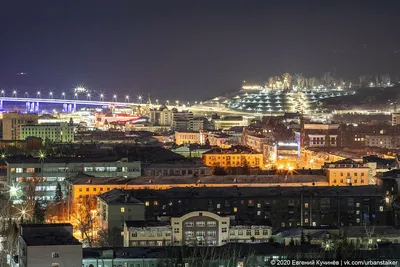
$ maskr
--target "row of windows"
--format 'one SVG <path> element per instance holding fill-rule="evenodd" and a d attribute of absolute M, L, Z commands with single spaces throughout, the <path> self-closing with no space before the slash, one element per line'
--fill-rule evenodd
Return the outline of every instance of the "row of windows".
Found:
<path fill-rule="evenodd" d="M 216 221 L 206 221 L 208 222 L 202 221 L 197 221 L 196 223 L 192 222 L 185 222 L 184 225 L 186 227 L 194 227 L 195 224 L 196 226 L 197 227 L 205 227 L 207 224 L 207 227 L 215 227 L 216 225 Z"/>
<path fill-rule="evenodd" d="M 133 231 L 131 234 L 132 237 L 144 237 L 148 236 L 149 237 L 153 237 L 157 236 L 158 237 L 162 237 L 163 235 L 163 231 L 156 231 L 158 232 L 153 231 L 145 232 L 147 231 L 142 231 L 136 232 L 138 231 Z M 165 236 L 167 237 L 171 236 L 171 231 L 164 231 Z"/>
<path fill-rule="evenodd" d="M 358 179 L 355 179 L 353 180 L 354 184 L 358 184 Z M 337 184 L 337 180 L 335 178 L 333 181 L 333 184 Z M 363 179 L 361 179 L 360 182 L 362 184 L 364 184 L 365 180 Z M 351 179 L 347 179 L 347 183 L 349 184 L 351 183 Z M 342 183 L 343 185 L 344 181 L 342 178 L 340 181 L 341 185 Z"/>
<path fill-rule="evenodd" d="M 358 176 L 358 172 L 353 172 L 354 175 L 352 176 Z M 340 172 L 340 176 L 342 177 L 344 176 L 344 172 Z M 365 172 L 361 172 L 360 175 L 361 176 L 365 176 Z M 351 174 L 350 172 L 347 172 L 347 177 L 352 175 Z M 333 172 L 334 176 L 336 176 L 336 172 Z"/>
<path fill-rule="evenodd" d="M 235 236 L 236 235 L 240 236 L 244 235 L 244 230 L 230 230 L 230 234 L 231 236 Z M 254 235 L 257 236 L 261 234 L 261 230 L 259 229 L 255 229 L 254 231 Z M 263 229 L 262 231 L 262 235 L 264 235 L 264 236 L 269 234 L 269 230 L 267 229 Z M 252 230 L 248 229 L 245 232 L 247 237 L 252 235 Z M 237 234 L 236 233 L 237 231 Z"/>

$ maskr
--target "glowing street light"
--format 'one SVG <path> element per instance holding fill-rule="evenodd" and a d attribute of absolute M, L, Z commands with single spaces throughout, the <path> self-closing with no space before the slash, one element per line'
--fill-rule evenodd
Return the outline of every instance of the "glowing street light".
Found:
<path fill-rule="evenodd" d="M 61 94 L 63 99 L 65 99 L 66 95 L 65 92 L 61 92 L 63 93 Z"/>
<path fill-rule="evenodd" d="M 52 98 L 53 98 L 53 92 L 51 90 L 49 93 L 49 97 Z"/>
<path fill-rule="evenodd" d="M 41 94 L 40 90 L 39 92 L 38 90 L 36 94 L 37 98 L 40 98 Z"/>
<path fill-rule="evenodd" d="M 13 97 L 17 97 L 17 91 L 15 90 L 14 89 L 12 93 Z"/>
<path fill-rule="evenodd" d="M 129 102 L 129 95 L 126 95 L 125 97 L 125 101 L 128 102 Z"/>
<path fill-rule="evenodd" d="M 100 95 L 100 100 L 103 101 L 104 101 L 104 94 L 102 92 Z"/>
<path fill-rule="evenodd" d="M 142 103 L 142 100 L 143 98 L 140 94 L 137 98 L 139 103 Z"/>
<path fill-rule="evenodd" d="M 171 104 L 170 103 L 170 101 L 168 100 L 166 100 L 167 105 Z"/>
<path fill-rule="evenodd" d="M 27 92 L 25 92 L 24 95 L 26 98 L 29 98 L 29 93 Z"/>
<path fill-rule="evenodd" d="M 159 100 L 157 98 L 156 100 L 156 104 L 158 105 L 159 104 Z"/>
<path fill-rule="evenodd" d="M 113 96 L 113 99 L 116 103 L 117 99 L 117 95 L 115 93 Z"/>
<path fill-rule="evenodd" d="M 87 93 L 87 97 L 89 101 L 91 98 L 91 94 L 89 93 Z"/>
<path fill-rule="evenodd" d="M 74 98 L 77 99 L 78 99 L 78 93 L 75 92 L 74 94 Z"/>

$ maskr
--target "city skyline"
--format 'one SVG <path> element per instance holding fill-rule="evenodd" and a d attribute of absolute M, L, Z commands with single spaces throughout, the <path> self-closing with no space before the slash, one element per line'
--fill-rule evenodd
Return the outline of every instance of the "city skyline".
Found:
<path fill-rule="evenodd" d="M 399 38 L 391 29 L 399 22 L 396 13 L 398 3 L 389 0 L 383 4 L 376 1 L 328 2 L 321 4 L 312 1 L 271 3 L 263 1 L 242 2 L 236 1 L 203 2 L 195 4 L 176 1 L 165 3 L 158 1 L 142 4 L 125 1 L 110 4 L 104 1 L 97 1 L 95 6 L 92 2 L 78 3 L 1 3 L 1 31 L 5 41 L 1 42 L 0 87 L 16 88 L 23 92 L 26 88 L 52 90 L 59 93 L 80 84 L 98 91 L 114 91 L 120 95 L 128 93 L 132 95 L 148 94 L 161 99 L 175 99 L 184 92 L 191 92 L 184 100 L 203 100 L 237 90 L 243 80 L 258 83 L 266 82 L 269 77 L 286 72 L 301 73 L 307 76 L 320 76 L 325 72 L 332 72 L 346 79 L 357 80 L 359 75 L 383 73 L 389 73 L 395 79 L 399 65 Z"/>

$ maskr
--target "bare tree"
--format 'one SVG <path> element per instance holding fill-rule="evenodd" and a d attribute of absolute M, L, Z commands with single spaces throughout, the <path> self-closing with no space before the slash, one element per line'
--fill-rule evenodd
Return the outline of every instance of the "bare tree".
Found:
<path fill-rule="evenodd" d="M 275 77 L 269 77 L 268 82 L 270 88 L 275 89 L 275 83 L 276 85 Z"/>
<path fill-rule="evenodd" d="M 327 88 L 331 88 L 334 82 L 334 78 L 330 72 L 326 72 L 322 77 L 323 85 Z"/>
<path fill-rule="evenodd" d="M 290 89 L 292 86 L 292 79 L 293 79 L 291 74 L 289 73 L 285 73 L 283 74 L 282 75 L 282 79 L 284 88 L 286 89 Z"/>
<path fill-rule="evenodd" d="M 76 203 L 75 202 L 74 210 L 72 216 L 73 221 L 73 225 L 80 231 L 82 239 L 86 239 L 90 248 L 93 246 L 94 238 L 98 228 L 96 216 L 96 201 L 95 197 L 91 196 L 86 196 Z"/>
<path fill-rule="evenodd" d="M 294 80 L 295 80 L 297 88 L 300 89 L 304 89 L 305 81 L 305 77 L 300 73 L 296 73 L 295 76 Z"/>

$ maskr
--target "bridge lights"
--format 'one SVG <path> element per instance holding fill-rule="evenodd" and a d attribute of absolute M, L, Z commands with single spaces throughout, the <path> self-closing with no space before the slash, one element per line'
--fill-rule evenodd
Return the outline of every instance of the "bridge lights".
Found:
<path fill-rule="evenodd" d="M 87 99 L 90 100 L 91 98 L 91 94 L 89 93 L 87 93 Z"/>
<path fill-rule="evenodd" d="M 77 99 L 78 99 L 78 93 L 75 92 L 74 94 L 74 98 Z"/>
<path fill-rule="evenodd" d="M 116 103 L 117 99 L 117 95 L 115 93 L 113 96 L 113 99 Z"/>
<path fill-rule="evenodd" d="M 103 101 L 104 101 L 104 94 L 102 92 L 100 95 L 100 100 Z"/>
<path fill-rule="evenodd" d="M 37 98 L 40 98 L 41 94 L 40 90 L 39 92 L 38 90 L 36 94 Z"/>
<path fill-rule="evenodd" d="M 49 97 L 52 98 L 53 98 L 53 92 L 51 90 L 49 93 Z"/>
<path fill-rule="evenodd" d="M 15 90 L 13 90 L 12 95 L 13 97 L 17 97 L 17 91 Z"/>
<path fill-rule="evenodd" d="M 29 93 L 27 92 L 25 92 L 24 95 L 26 98 L 29 98 Z"/>
<path fill-rule="evenodd" d="M 64 93 L 66 92 L 62 92 L 62 94 L 61 94 L 63 99 L 65 99 L 66 94 Z"/>
<path fill-rule="evenodd" d="M 137 98 L 139 103 L 142 103 L 142 100 L 143 98 L 140 94 Z"/>
<path fill-rule="evenodd" d="M 3 88 L 1 91 L 1 94 L 4 98 L 5 94 L 5 90 Z"/>
<path fill-rule="evenodd" d="M 128 102 L 129 102 L 129 95 L 126 95 L 125 97 L 125 101 Z"/>

